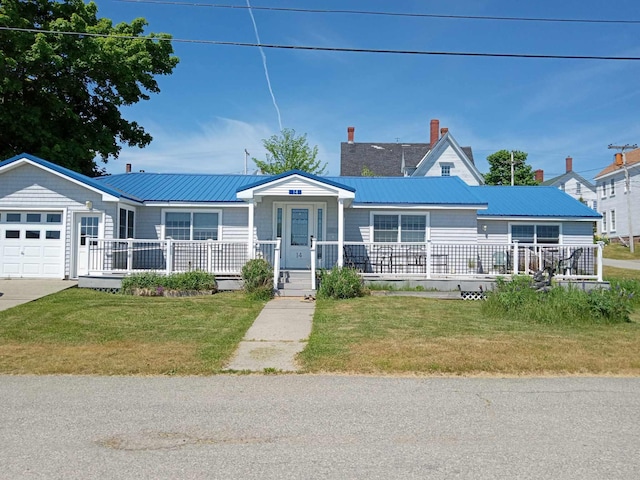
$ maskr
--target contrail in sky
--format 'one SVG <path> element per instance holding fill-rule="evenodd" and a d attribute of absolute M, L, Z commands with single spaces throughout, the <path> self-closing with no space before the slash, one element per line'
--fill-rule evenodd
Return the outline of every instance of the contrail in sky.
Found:
<path fill-rule="evenodd" d="M 281 131 L 283 130 L 282 121 L 280 111 L 278 106 L 276 100 L 271 84 L 268 70 L 267 65 L 267 61 L 262 47 L 259 47 L 260 52 L 263 60 L 263 64 L 266 78 L 270 94 L 271 94 L 272 100 L 277 113 L 280 130 Z M 250 2 L 250 0 L 247 0 L 247 5 L 248 9 L 253 25 L 258 45 L 261 44 L 260 38 Z"/>

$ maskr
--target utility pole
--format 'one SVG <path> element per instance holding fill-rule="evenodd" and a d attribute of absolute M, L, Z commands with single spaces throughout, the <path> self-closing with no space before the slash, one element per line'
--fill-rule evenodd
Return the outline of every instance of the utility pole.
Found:
<path fill-rule="evenodd" d="M 626 158 L 625 150 L 638 148 L 637 144 L 631 145 L 627 144 L 618 146 L 610 144 L 607 148 L 621 150 L 623 166 L 625 174 L 625 181 L 627 200 L 628 227 L 629 235 L 629 242 L 630 252 L 634 253 L 635 250 L 634 245 L 634 240 L 632 220 L 632 212 L 631 208 L 632 204 L 631 199 L 631 189 L 630 178 Z"/>
<path fill-rule="evenodd" d="M 250 155 L 247 149 L 245 148 L 244 152 L 245 156 L 244 163 L 244 175 L 247 175 L 247 164 L 248 156 Z"/>
<path fill-rule="evenodd" d="M 511 186 L 514 186 L 514 152 L 512 149 L 510 153 L 511 171 Z"/>

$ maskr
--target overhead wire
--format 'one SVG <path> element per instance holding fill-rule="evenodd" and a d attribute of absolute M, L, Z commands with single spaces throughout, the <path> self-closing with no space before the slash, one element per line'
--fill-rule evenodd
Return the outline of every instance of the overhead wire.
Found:
<path fill-rule="evenodd" d="M 251 5 L 252 10 L 304 13 L 339 14 L 403 17 L 449 19 L 472 20 L 508 21 L 529 22 L 577 23 L 598 24 L 640 24 L 640 20 L 620 19 L 587 19 L 567 18 L 488 16 L 418 13 L 400 12 L 388 12 L 365 10 L 326 9 L 257 6 Z M 221 9 L 246 9 L 250 7 L 242 5 L 235 5 L 192 2 L 181 2 L 166 0 L 115 0 L 124 3 L 136 3 L 216 8 Z"/>
<path fill-rule="evenodd" d="M 95 37 L 121 39 L 144 39 L 182 43 L 228 46 L 251 47 L 306 51 L 321 51 L 351 53 L 392 54 L 401 55 L 446 56 L 507 58 L 581 60 L 626 61 L 640 61 L 640 57 L 632 56 L 576 55 L 541 54 L 503 53 L 477 52 L 463 52 L 416 50 L 375 49 L 370 48 L 324 47 L 320 46 L 288 45 L 230 41 L 204 40 L 177 38 L 171 38 L 167 36 L 150 36 L 144 37 L 132 35 L 118 35 L 82 32 L 62 31 L 43 29 L 15 27 L 0 26 L 0 31 L 14 31 L 30 33 L 38 33 L 67 35 L 85 37 Z"/>

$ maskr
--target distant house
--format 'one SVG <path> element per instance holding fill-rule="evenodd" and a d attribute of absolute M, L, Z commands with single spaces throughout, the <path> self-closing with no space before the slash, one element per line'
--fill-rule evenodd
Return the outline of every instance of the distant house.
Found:
<path fill-rule="evenodd" d="M 484 178 L 475 165 L 471 147 L 461 147 L 446 128 L 439 129 L 439 121 L 435 119 L 430 122 L 430 142 L 405 144 L 395 143 L 369 143 L 355 142 L 355 127 L 348 127 L 348 142 L 341 142 L 341 176 L 358 176 L 369 175 L 385 177 L 404 176 L 423 177 L 430 176 L 457 176 L 470 186 L 484 185 Z"/>
<path fill-rule="evenodd" d="M 598 198 L 598 210 L 602 215 L 599 232 L 612 238 L 623 238 L 627 240 L 630 236 L 629 225 L 630 217 L 633 230 L 633 237 L 637 239 L 640 235 L 640 148 L 625 153 L 624 157 L 620 154 L 616 154 L 614 162 L 601 171 L 595 178 Z M 629 178 L 629 189 L 627 189 L 626 177 L 627 173 Z"/>
<path fill-rule="evenodd" d="M 543 186 L 551 186 L 556 187 L 593 209 L 597 211 L 597 196 L 595 186 L 590 182 L 573 170 L 573 161 L 572 157 L 567 157 L 565 161 L 566 165 L 566 169 L 565 173 L 545 181 L 543 170 L 535 170 L 535 179 Z"/>

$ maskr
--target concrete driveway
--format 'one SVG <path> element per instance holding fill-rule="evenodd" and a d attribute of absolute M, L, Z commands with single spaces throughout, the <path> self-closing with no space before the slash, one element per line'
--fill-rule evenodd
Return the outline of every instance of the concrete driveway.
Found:
<path fill-rule="evenodd" d="M 26 303 L 77 285 L 77 281 L 49 279 L 0 279 L 0 311 L 8 309 L 20 304 Z"/>
<path fill-rule="evenodd" d="M 640 261 L 636 260 L 618 260 L 603 258 L 603 265 L 608 266 L 619 268 L 626 269 L 640 270 Z"/>

